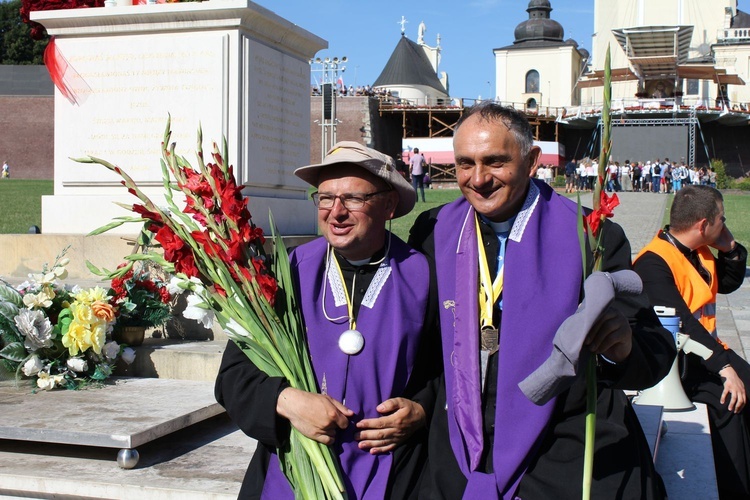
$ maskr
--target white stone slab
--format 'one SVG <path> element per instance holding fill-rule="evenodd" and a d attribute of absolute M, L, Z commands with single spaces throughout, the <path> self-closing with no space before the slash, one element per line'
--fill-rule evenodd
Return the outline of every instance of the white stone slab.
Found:
<path fill-rule="evenodd" d="M 256 447 L 256 442 L 245 435 L 223 414 L 141 446 L 141 460 L 136 469 L 119 469 L 114 459 L 116 451 L 112 449 L 0 440 L 0 498 L 93 498 L 165 500 L 229 500 L 237 498 L 243 476 Z"/>
<path fill-rule="evenodd" d="M 224 412 L 213 397 L 213 383 L 207 382 L 161 379 L 131 378 L 114 378 L 111 385 L 79 391 L 59 390 L 30 393 L 28 387 L 20 390 L 9 387 L 6 382 L 0 390 L 0 401 L 3 417 L 0 421 L 0 439 L 4 439 L 117 448 L 134 448 Z"/>
<path fill-rule="evenodd" d="M 661 431 L 663 416 L 663 406 L 641 405 L 634 404 L 633 407 L 648 443 L 654 462 L 657 460 L 661 435 Z"/>
<path fill-rule="evenodd" d="M 706 405 L 695 402 L 696 410 L 685 412 L 665 412 L 663 417 L 667 427 L 667 431 L 660 441 L 660 448 L 655 465 L 663 480 L 670 498 L 682 499 L 693 498 L 704 500 L 717 500 L 718 494 Z"/>

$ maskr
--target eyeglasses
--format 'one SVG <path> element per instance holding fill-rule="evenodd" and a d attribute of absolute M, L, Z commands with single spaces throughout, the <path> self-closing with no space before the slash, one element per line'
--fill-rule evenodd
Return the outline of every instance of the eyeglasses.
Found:
<path fill-rule="evenodd" d="M 314 205 L 320 209 L 333 209 L 336 199 L 339 199 L 346 210 L 353 211 L 361 210 L 370 198 L 391 191 L 391 189 L 387 189 L 368 194 L 362 193 L 357 193 L 337 195 L 316 192 L 311 195 Z"/>

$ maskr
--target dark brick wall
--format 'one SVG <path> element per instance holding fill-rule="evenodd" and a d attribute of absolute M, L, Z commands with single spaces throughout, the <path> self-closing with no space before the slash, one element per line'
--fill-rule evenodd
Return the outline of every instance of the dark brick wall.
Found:
<path fill-rule="evenodd" d="M 11 178 L 36 179 L 54 179 L 54 96 L 12 96 L 0 95 L 0 162 L 7 160 L 11 168 Z"/>
<path fill-rule="evenodd" d="M 54 86 L 49 76 L 47 69 L 44 65 L 0 65 L 0 96 L 52 96 L 54 93 Z"/>
<path fill-rule="evenodd" d="M 391 117 L 381 117 L 378 111 L 379 99 L 368 97 L 340 97 L 337 101 L 337 117 L 340 122 L 337 127 L 337 141 L 354 141 L 395 157 L 401 153 L 401 125 Z M 311 140 L 310 159 L 311 163 L 318 163 L 321 159 L 321 126 L 314 121 L 321 119 L 321 112 L 322 100 L 321 96 L 311 96 Z"/>

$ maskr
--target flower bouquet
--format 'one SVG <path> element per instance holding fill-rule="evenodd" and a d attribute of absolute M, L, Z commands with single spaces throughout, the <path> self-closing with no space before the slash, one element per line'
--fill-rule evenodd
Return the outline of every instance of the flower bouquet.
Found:
<path fill-rule="evenodd" d="M 45 265 L 41 274 L 30 275 L 30 280 L 16 288 L 0 280 L 0 374 L 12 375 L 17 378 L 26 377 L 33 379 L 39 389 L 49 390 L 58 387 L 77 389 L 93 382 L 100 382 L 110 377 L 114 365 L 120 356 L 128 363 L 132 362 L 135 355 L 132 349 L 124 348 L 116 342 L 108 340 L 115 318 L 115 310 L 109 302 L 106 290 L 102 288 L 82 289 L 78 286 L 70 288 L 57 283 L 67 275 L 65 267 L 68 262 L 63 252 L 50 269 Z"/>
<path fill-rule="evenodd" d="M 284 377 L 292 387 L 311 392 L 318 392 L 293 287 L 287 252 L 280 238 L 274 235 L 274 258 L 269 262 L 263 249 L 264 233 L 253 224 L 245 199 L 233 176 L 233 168 L 227 164 L 227 146 L 225 141 L 221 153 L 215 143 L 210 163 L 204 162 L 201 131 L 198 132 L 197 167 L 192 166 L 185 158 L 176 155 L 174 143 L 169 147 L 171 132 L 169 120 L 163 137 L 161 165 L 166 206 L 162 207 L 153 202 L 124 171 L 104 160 L 91 157 L 82 158 L 77 161 L 101 164 L 122 177 L 122 184 L 141 201 L 127 208 L 135 214 L 121 217 L 92 233 L 97 235 L 127 222 L 143 223 L 163 249 L 163 255 L 150 251 L 125 257 L 129 261 L 150 260 L 176 276 L 180 287 L 191 292 L 186 313 L 206 326 L 215 318 L 227 334 L 259 368 L 271 376 Z M 337 462 L 330 448 L 306 437 L 293 428 L 288 442 L 277 450 L 281 467 L 298 498 L 342 498 L 344 489 Z M 175 193 L 185 197 L 185 207 L 179 208 L 175 202 Z"/>
<path fill-rule="evenodd" d="M 147 266 L 140 262 L 129 261 L 119 265 L 115 271 L 100 269 L 87 261 L 87 267 L 94 274 L 105 277 L 111 280 L 108 292 L 109 302 L 116 311 L 115 317 L 116 321 L 115 327 L 142 327 L 147 328 L 163 326 L 170 316 L 172 295 L 169 291 L 168 283 L 163 280 L 154 272 L 149 269 L 157 266 Z"/>

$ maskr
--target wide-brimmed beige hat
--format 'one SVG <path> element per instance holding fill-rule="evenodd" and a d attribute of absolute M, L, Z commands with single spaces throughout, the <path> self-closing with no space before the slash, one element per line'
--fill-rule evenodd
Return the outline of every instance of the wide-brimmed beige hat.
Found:
<path fill-rule="evenodd" d="M 410 212 L 416 203 L 416 193 L 412 187 L 396 169 L 394 160 L 390 157 L 353 141 L 342 141 L 335 144 L 331 150 L 327 153 L 322 163 L 301 167 L 293 171 L 295 175 L 306 182 L 317 187 L 321 170 L 328 166 L 342 164 L 352 164 L 363 168 L 374 175 L 386 181 L 399 194 L 399 201 L 395 209 L 394 218 L 398 218 Z"/>

